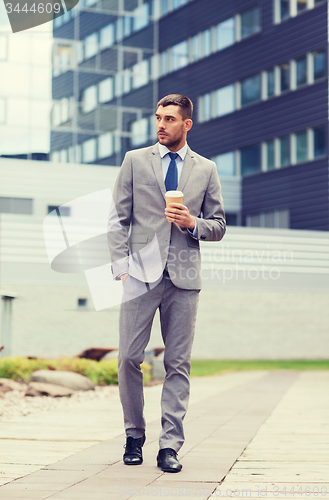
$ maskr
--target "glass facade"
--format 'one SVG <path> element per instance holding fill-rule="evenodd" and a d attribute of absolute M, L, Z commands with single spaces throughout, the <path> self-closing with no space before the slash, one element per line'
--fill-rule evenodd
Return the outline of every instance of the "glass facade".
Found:
<path fill-rule="evenodd" d="M 216 26 L 216 50 L 221 50 L 235 43 L 235 18 L 231 18 L 221 23 Z"/>
<path fill-rule="evenodd" d="M 313 133 L 313 142 L 314 156 L 315 158 L 323 156 L 326 154 L 326 128 L 324 126 L 320 127 L 314 128 Z"/>
<path fill-rule="evenodd" d="M 245 11 L 240 14 L 241 34 L 241 40 L 251 35 L 260 31 L 260 9 L 258 5 L 252 8 Z"/>
<path fill-rule="evenodd" d="M 280 77 L 281 93 L 290 89 L 290 67 L 289 63 L 285 63 L 280 66 Z"/>
<path fill-rule="evenodd" d="M 326 55 L 324 50 L 322 50 L 313 53 L 314 79 L 315 80 L 322 78 L 326 76 Z"/>
<path fill-rule="evenodd" d="M 217 90 L 215 94 L 215 107 L 216 117 L 222 116 L 232 112 L 235 110 L 235 88 L 233 84 L 228 86 Z"/>
<path fill-rule="evenodd" d="M 284 20 L 290 17 L 290 1 L 288 0 L 280 0 L 280 16 L 281 20 Z"/>
<path fill-rule="evenodd" d="M 256 75 L 245 79 L 241 81 L 241 106 L 247 105 L 255 102 L 260 100 L 261 96 L 261 75 Z"/>
<path fill-rule="evenodd" d="M 267 170 L 271 170 L 275 168 L 275 141 L 273 140 L 269 140 L 271 141 L 267 141 L 266 146 L 266 166 Z"/>
<path fill-rule="evenodd" d="M 297 87 L 303 85 L 307 83 L 307 57 L 305 56 L 296 60 L 296 85 Z"/>
<path fill-rule="evenodd" d="M 285 166 L 290 165 L 291 161 L 290 160 L 290 136 L 284 136 L 279 139 L 280 149 L 280 166 Z"/>
<path fill-rule="evenodd" d="M 241 174 L 246 175 L 258 172 L 261 170 L 261 148 L 260 144 L 255 145 L 243 148 L 240 151 L 240 156 Z"/>
<path fill-rule="evenodd" d="M 303 131 L 301 132 L 300 132 L 295 135 L 296 139 L 296 159 L 297 163 L 305 161 L 309 160 L 308 159 L 308 144 L 307 131 Z"/>
<path fill-rule="evenodd" d="M 267 71 L 267 97 L 271 97 L 275 95 L 275 71 L 273 67 L 272 69 L 271 69 Z"/>
<path fill-rule="evenodd" d="M 228 152 L 223 154 L 217 155 L 214 159 L 215 163 L 216 163 L 219 176 L 233 176 L 236 174 L 235 167 L 235 152 Z"/>

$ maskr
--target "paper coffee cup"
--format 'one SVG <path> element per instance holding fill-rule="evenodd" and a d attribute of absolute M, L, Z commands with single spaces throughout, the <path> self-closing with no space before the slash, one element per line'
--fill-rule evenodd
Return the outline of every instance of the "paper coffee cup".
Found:
<path fill-rule="evenodd" d="M 173 190 L 171 191 L 167 191 L 165 195 L 166 199 L 166 206 L 169 207 L 167 206 L 171 203 L 178 203 L 182 204 L 183 202 L 183 194 L 181 191 Z"/>

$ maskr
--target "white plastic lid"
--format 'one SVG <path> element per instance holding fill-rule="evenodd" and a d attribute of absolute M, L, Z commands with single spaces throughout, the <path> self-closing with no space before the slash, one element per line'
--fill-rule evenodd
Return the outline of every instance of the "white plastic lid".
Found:
<path fill-rule="evenodd" d="M 166 194 L 167 197 L 181 197 L 183 196 L 183 192 L 175 190 L 170 190 L 172 191 L 167 191 Z"/>

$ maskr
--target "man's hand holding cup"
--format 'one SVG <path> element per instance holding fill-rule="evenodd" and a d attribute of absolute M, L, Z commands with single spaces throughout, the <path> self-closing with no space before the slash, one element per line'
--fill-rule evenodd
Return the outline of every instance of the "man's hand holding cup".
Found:
<path fill-rule="evenodd" d="M 181 227 L 186 228 L 193 230 L 195 226 L 195 220 L 193 216 L 189 212 L 188 208 L 182 204 L 183 200 L 183 193 L 180 191 L 166 191 L 166 204 L 165 215 L 168 221 L 176 223 Z"/>

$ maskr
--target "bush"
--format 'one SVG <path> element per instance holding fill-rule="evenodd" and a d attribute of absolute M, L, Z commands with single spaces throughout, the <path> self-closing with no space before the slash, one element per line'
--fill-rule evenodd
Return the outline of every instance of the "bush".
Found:
<path fill-rule="evenodd" d="M 90 378 L 95 385 L 109 385 L 118 383 L 118 368 L 116 359 L 101 361 L 97 361 L 81 358 L 61 358 L 45 360 L 46 359 L 30 359 L 15 356 L 17 357 L 8 357 L 0 359 L 0 378 L 9 378 L 18 381 L 27 381 L 35 370 L 42 369 L 51 369 L 69 371 L 75 372 Z M 142 369 L 144 376 L 144 384 L 148 382 L 151 378 L 151 366 L 146 363 L 142 363 Z"/>

